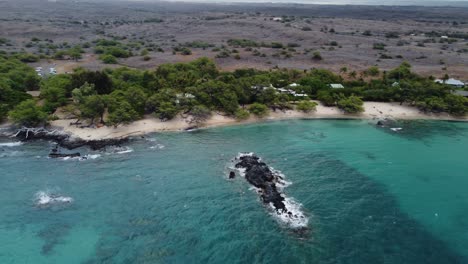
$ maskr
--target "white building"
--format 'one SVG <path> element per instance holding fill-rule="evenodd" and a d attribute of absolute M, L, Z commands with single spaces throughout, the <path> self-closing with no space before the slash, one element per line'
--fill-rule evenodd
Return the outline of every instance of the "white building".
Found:
<path fill-rule="evenodd" d="M 330 84 L 329 86 L 334 89 L 341 89 L 346 88 L 341 84 Z"/>
<path fill-rule="evenodd" d="M 447 80 L 437 79 L 434 81 L 437 83 L 450 85 L 455 87 L 460 88 L 464 87 L 465 85 L 462 81 L 451 78 Z"/>

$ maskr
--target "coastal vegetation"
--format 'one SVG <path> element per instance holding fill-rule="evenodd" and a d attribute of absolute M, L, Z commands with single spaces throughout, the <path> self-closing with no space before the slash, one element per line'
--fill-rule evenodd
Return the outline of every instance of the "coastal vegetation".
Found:
<path fill-rule="evenodd" d="M 6 56 L 0 59 L 0 118 L 4 120 L 8 116 L 15 122 L 22 125 L 41 125 L 49 118 L 57 118 L 53 115 L 58 107 L 72 116 L 82 120 L 89 120 L 91 124 L 99 123 L 114 125 L 131 122 L 150 114 L 164 121 L 172 119 L 179 114 L 192 116 L 193 123 L 199 124 L 210 117 L 210 113 L 214 111 L 243 120 L 252 115 L 260 117 L 267 115 L 269 110 L 278 111 L 294 109 L 305 112 L 313 112 L 318 104 L 310 99 L 317 99 L 327 106 L 336 106 L 346 113 L 356 114 L 364 111 L 363 101 L 397 102 L 415 106 L 426 112 L 447 112 L 453 115 L 465 115 L 468 111 L 468 98 L 452 94 L 452 87 L 434 82 L 432 78 L 422 77 L 412 72 L 410 64 L 405 63 L 388 72 L 372 67 L 362 73 L 360 77 L 346 78 L 323 69 L 314 69 L 306 71 L 279 69 L 264 71 L 252 69 L 239 69 L 232 72 L 220 72 L 214 62 L 206 58 L 201 58 L 188 63 L 164 64 L 153 70 L 142 70 L 125 68 L 107 69 L 100 71 L 91 71 L 80 67 L 69 74 L 60 74 L 40 79 L 31 68 L 16 58 Z M 41 90 L 40 98 L 32 98 L 26 91 Z M 341 89 L 329 88 L 330 83 L 341 83 L 347 88 Z M 236 45 L 251 45 L 242 41 Z M 364 75 L 373 77 L 364 79 Z M 292 83 L 298 83 L 293 86 L 287 86 Z"/>

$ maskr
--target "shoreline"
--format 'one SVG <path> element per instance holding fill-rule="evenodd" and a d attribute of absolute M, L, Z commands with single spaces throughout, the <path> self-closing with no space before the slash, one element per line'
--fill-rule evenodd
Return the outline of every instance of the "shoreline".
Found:
<path fill-rule="evenodd" d="M 438 114 L 430 114 L 424 113 L 414 107 L 403 105 L 398 103 L 364 102 L 365 111 L 360 114 L 345 114 L 336 107 L 326 107 L 319 104 L 316 111 L 308 113 L 293 110 L 270 112 L 265 118 L 259 118 L 252 116 L 248 120 L 239 121 L 233 118 L 214 113 L 210 118 L 196 129 L 239 125 L 275 121 L 295 119 L 351 119 L 374 120 L 388 119 L 407 120 L 430 120 L 453 121 L 468 122 L 468 117 L 454 117 L 446 113 Z M 51 126 L 56 129 L 60 129 L 69 134 L 73 138 L 88 141 L 93 141 L 113 139 L 118 139 L 158 132 L 167 132 L 184 131 L 194 126 L 188 122 L 187 118 L 182 118 L 180 115 L 172 120 L 163 122 L 154 117 L 149 116 L 126 125 L 121 125 L 117 127 L 81 128 L 74 125 L 70 125 L 71 119 L 61 119 L 50 122 Z"/>

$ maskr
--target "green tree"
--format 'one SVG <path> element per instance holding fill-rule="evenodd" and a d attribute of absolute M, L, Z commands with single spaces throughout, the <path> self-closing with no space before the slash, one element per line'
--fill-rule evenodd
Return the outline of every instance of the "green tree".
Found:
<path fill-rule="evenodd" d="M 448 108 L 447 103 L 443 100 L 445 99 L 438 97 L 432 96 L 426 98 L 422 101 L 416 103 L 417 106 L 422 110 L 426 112 L 432 112 L 436 113 L 445 112 Z"/>
<path fill-rule="evenodd" d="M 451 114 L 460 116 L 465 115 L 468 111 L 468 98 L 463 97 L 458 95 L 451 94 L 447 94 L 445 97 L 445 101 L 447 106 L 447 111 Z"/>
<path fill-rule="evenodd" d="M 80 49 L 75 48 L 68 50 L 68 54 L 73 60 L 77 61 L 82 58 L 81 51 Z"/>
<path fill-rule="evenodd" d="M 236 111 L 235 116 L 235 118 L 238 120 L 245 120 L 249 118 L 250 117 L 250 113 L 247 111 L 241 108 L 240 108 Z"/>
<path fill-rule="evenodd" d="M 47 114 L 38 106 L 34 100 L 30 99 L 23 102 L 16 106 L 13 110 L 9 112 L 9 116 L 10 116 L 14 123 L 21 125 L 30 127 L 32 126 L 36 126 L 45 124 L 47 119 Z"/>
<path fill-rule="evenodd" d="M 337 102 L 338 107 L 344 111 L 346 113 L 360 113 L 364 111 L 363 102 L 359 97 L 352 95 L 347 98 L 342 99 Z"/>
<path fill-rule="evenodd" d="M 325 90 L 322 90 L 317 93 L 317 99 L 322 102 L 325 106 L 335 106 L 336 104 L 336 100 L 329 91 Z"/>
<path fill-rule="evenodd" d="M 106 100 L 104 96 L 95 94 L 94 95 L 86 96 L 83 101 L 79 106 L 79 109 L 81 113 L 81 117 L 91 119 L 91 123 L 93 124 L 96 118 L 100 118 L 100 122 L 102 123 L 104 122 L 103 117 L 104 113 L 106 109 Z"/>
<path fill-rule="evenodd" d="M 300 101 L 297 105 L 297 110 L 308 113 L 308 112 L 315 111 L 318 104 L 316 102 L 304 100 L 302 101 Z"/>
<path fill-rule="evenodd" d="M 162 102 L 159 106 L 156 111 L 156 115 L 162 120 L 164 121 L 173 119 L 177 114 L 178 114 L 179 110 L 173 103 L 169 102 Z"/>
<path fill-rule="evenodd" d="M 263 117 L 267 115 L 268 113 L 268 108 L 266 105 L 258 103 L 252 103 L 248 108 L 249 112 L 259 117 Z"/>
<path fill-rule="evenodd" d="M 203 123 L 209 118 L 211 117 L 211 111 L 206 107 L 202 105 L 197 105 L 193 107 L 190 112 L 191 118 L 190 123 L 195 123 L 193 124 L 199 125 Z"/>
<path fill-rule="evenodd" d="M 52 76 L 41 81 L 40 88 L 41 93 L 40 94 L 41 98 L 45 99 L 44 109 L 49 112 L 53 112 L 58 106 L 64 106 L 68 102 L 68 98 L 71 94 L 71 80 L 70 76 L 61 74 L 59 75 Z"/>
<path fill-rule="evenodd" d="M 137 119 L 138 118 L 138 114 L 133 108 L 127 101 L 121 101 L 116 103 L 110 108 L 109 109 L 109 114 L 108 119 L 109 123 L 115 126 L 117 126 L 120 124 L 126 124 L 131 122 Z"/>
<path fill-rule="evenodd" d="M 0 103 L 0 122 L 4 121 L 8 115 L 8 106 L 5 104 Z"/>

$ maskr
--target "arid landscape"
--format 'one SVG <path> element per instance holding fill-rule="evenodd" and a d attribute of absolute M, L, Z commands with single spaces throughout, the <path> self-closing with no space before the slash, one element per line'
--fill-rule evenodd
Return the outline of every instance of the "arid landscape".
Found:
<path fill-rule="evenodd" d="M 377 66 L 383 70 L 389 70 L 408 60 L 415 72 L 428 76 L 440 77 L 446 74 L 454 78 L 468 81 L 468 9 L 461 7 L 329 6 L 290 4 L 220 4 L 120 2 L 98 3 L 74 1 L 8 1 L 0 1 L 0 50 L 6 52 L 27 51 L 43 58 L 39 61 L 31 60 L 31 65 L 46 67 L 53 64 L 59 73 L 68 72 L 79 66 L 94 70 L 107 67 L 124 66 L 146 69 L 168 62 L 188 62 L 200 57 L 213 58 L 220 70 L 229 70 L 250 67 L 261 69 L 280 68 L 308 69 L 313 68 L 325 68 L 352 78 L 371 66 Z M 99 54 L 103 39 L 115 41 L 111 44 L 128 52 L 112 61 L 103 62 Z M 75 59 L 62 55 L 79 44 L 81 56 Z"/>

